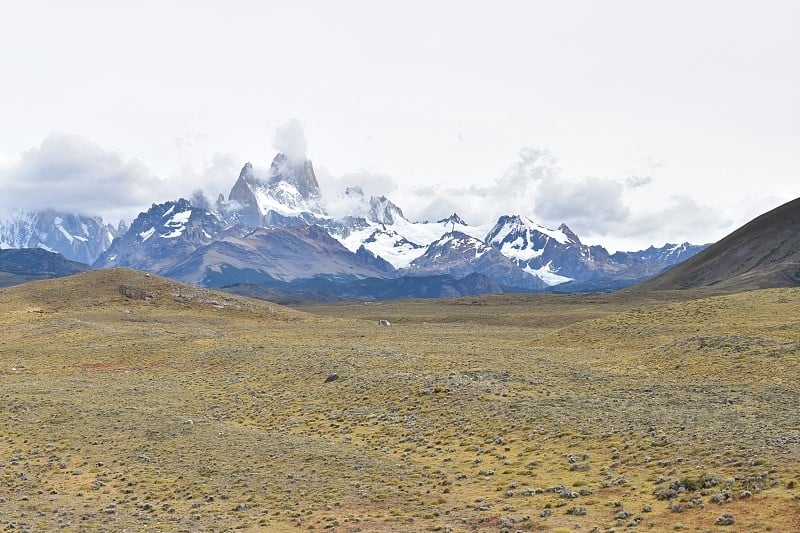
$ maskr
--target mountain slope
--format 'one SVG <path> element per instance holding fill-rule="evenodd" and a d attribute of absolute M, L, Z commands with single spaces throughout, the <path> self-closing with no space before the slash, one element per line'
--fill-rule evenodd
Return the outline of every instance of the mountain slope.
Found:
<path fill-rule="evenodd" d="M 294 227 L 280 227 L 260 228 L 244 235 L 228 232 L 207 245 L 198 248 L 182 260 L 163 270 L 163 275 L 184 281 L 215 287 L 239 283 L 269 283 L 275 280 L 285 282 L 322 276 L 327 278 L 349 280 L 370 277 L 385 277 L 394 270 L 391 266 L 363 250 L 360 254 L 349 251 L 323 229 L 316 226 Z"/>
<path fill-rule="evenodd" d="M 247 283 L 240 283 L 223 287 L 219 289 L 230 293 L 278 302 L 299 301 L 316 301 L 329 302 L 347 300 L 391 300 L 409 298 L 444 298 L 503 292 L 502 288 L 488 276 L 476 273 L 460 278 L 447 275 L 421 276 L 403 276 L 389 279 L 375 278 L 368 278 L 352 281 L 340 281 L 318 278 L 311 280 L 296 280 L 287 283 L 279 282 L 257 284 Z"/>
<path fill-rule="evenodd" d="M 524 272 L 498 250 L 478 239 L 457 231 L 453 231 L 444 235 L 429 246 L 423 255 L 416 259 L 403 272 L 413 275 L 448 275 L 460 277 L 473 273 L 486 275 L 501 285 L 529 289 L 541 289 L 547 286 L 540 278 Z"/>
<path fill-rule="evenodd" d="M 701 252 L 660 275 L 637 286 L 636 290 L 666 290 L 696 288 L 711 288 L 725 290 L 748 290 L 762 288 L 800 286 L 800 197 L 780 206 L 756 218 Z"/>
<path fill-rule="evenodd" d="M 27 248 L 25 249 L 0 249 L 0 287 L 15 285 L 30 281 L 68 276 L 90 270 L 90 265 L 68 260 L 61 254 L 38 248 Z"/>
<path fill-rule="evenodd" d="M 160 204 L 153 204 L 147 212 L 142 213 L 134 220 L 126 234 L 115 239 L 111 246 L 100 256 L 93 266 L 97 268 L 128 267 L 155 273 L 159 273 L 168 268 L 200 247 L 210 243 L 224 228 L 223 222 L 216 215 L 205 210 L 191 205 L 185 198 Z"/>

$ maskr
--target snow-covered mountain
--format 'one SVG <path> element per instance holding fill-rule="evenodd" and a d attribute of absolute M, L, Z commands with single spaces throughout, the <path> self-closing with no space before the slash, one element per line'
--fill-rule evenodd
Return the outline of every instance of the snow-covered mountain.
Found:
<path fill-rule="evenodd" d="M 325 277 L 329 279 L 353 280 L 368 277 L 386 277 L 395 271 L 393 267 L 364 249 L 352 253 L 319 226 L 306 224 L 276 225 L 254 229 L 240 223 L 228 224 L 217 214 L 192 205 L 185 198 L 173 202 L 155 204 L 146 212 L 137 217 L 126 234 L 117 238 L 111 246 L 94 264 L 95 268 L 112 267 L 130 267 L 205 286 L 220 286 L 237 283 L 262 283 L 270 281 L 291 281 L 298 278 Z"/>
<path fill-rule="evenodd" d="M 284 226 L 313 224 L 327 219 L 321 193 L 311 161 L 295 161 L 280 152 L 275 157 L 266 176 L 258 177 L 252 163 L 246 163 L 230 192 L 227 201 L 218 206 L 222 215 L 229 220 L 255 228 L 276 225 Z"/>
<path fill-rule="evenodd" d="M 117 234 L 117 230 L 112 226 L 103 222 L 102 218 L 59 212 L 54 210 L 32 211 L 15 210 L 11 212 L 8 218 L 0 221 L 0 248 L 41 248 L 45 250 L 60 253 L 69 260 L 87 264 L 92 264 L 102 252 L 108 248 Z"/>
<path fill-rule="evenodd" d="M 219 216 L 204 209 L 192 206 L 186 198 L 154 205 L 146 212 L 142 213 L 135 219 L 126 233 L 115 239 L 111 245 L 94 263 L 94 268 L 115 267 L 128 267 L 158 273 L 173 265 L 178 260 L 184 258 L 200 247 L 211 243 L 225 227 Z"/>
<path fill-rule="evenodd" d="M 589 246 L 582 243 L 579 238 L 566 224 L 562 224 L 555 230 L 543 227 L 524 216 L 515 215 L 501 217 L 486 237 L 486 242 L 514 261 L 517 266 L 526 272 L 538 276 L 551 286 L 576 280 L 583 281 L 603 279 L 637 281 L 656 274 L 662 270 L 697 253 L 705 247 L 686 243 L 679 245 L 666 245 L 661 248 L 651 247 L 644 251 L 610 253 L 602 246 Z"/>
<path fill-rule="evenodd" d="M 362 191 L 357 188 L 350 188 L 344 193 L 354 201 L 351 203 L 353 214 L 342 219 L 340 223 L 330 224 L 328 229 L 332 235 L 351 251 L 355 251 L 362 246 L 399 269 L 409 267 L 414 260 L 422 256 L 430 245 L 449 232 L 458 231 L 470 236 L 482 239 L 490 226 L 469 226 L 456 214 L 436 222 L 412 222 L 405 217 L 401 209 L 384 196 L 365 198 Z"/>
<path fill-rule="evenodd" d="M 491 246 L 479 239 L 458 231 L 453 231 L 446 234 L 428 246 L 424 254 L 413 261 L 403 272 L 412 275 L 438 275 L 445 274 L 460 277 L 473 273 L 484 274 L 503 286 L 530 289 L 543 289 L 548 285 L 540 278 L 526 272 L 515 265 L 513 261 Z"/>
<path fill-rule="evenodd" d="M 553 286 L 602 288 L 619 287 L 647 278 L 705 248 L 687 243 L 639 251 L 610 253 L 602 246 L 588 246 L 565 224 L 551 230 L 518 213 L 501 216 L 496 222 L 474 227 L 455 214 L 436 222 L 408 220 L 400 207 L 384 196 L 367 197 L 359 187 L 348 187 L 336 200 L 336 218 L 328 211 L 310 160 L 294 160 L 279 152 L 264 172 L 246 162 L 226 199 L 222 194 L 214 206 L 199 195 L 194 204 L 184 199 L 153 205 L 127 228 L 104 225 L 101 219 L 48 211 L 33 213 L 16 212 L 7 222 L 0 222 L 0 248 L 38 247 L 62 253 L 68 258 L 101 267 L 126 266 L 206 285 L 256 281 L 276 283 L 321 279 L 334 283 L 370 278 L 444 277 L 461 280 L 475 273 L 492 281 L 480 286 L 538 290 Z"/>
<path fill-rule="evenodd" d="M 703 250 L 708 246 L 700 245 L 693 245 L 687 242 L 680 244 L 667 243 L 663 247 L 657 248 L 653 246 L 641 251 L 631 252 L 620 252 L 616 253 L 611 257 L 617 257 L 618 254 L 630 256 L 636 260 L 640 260 L 646 263 L 666 267 L 672 266 L 685 260 Z"/>
<path fill-rule="evenodd" d="M 579 255 L 585 258 L 589 258 L 589 251 L 585 249 L 576 235 L 563 223 L 556 231 L 539 225 L 526 217 L 518 215 L 509 215 L 500 217 L 494 226 L 485 237 L 486 242 L 510 259 L 522 270 L 541 279 L 549 286 L 572 280 L 575 275 L 574 269 L 564 266 L 564 254 Z"/>
<path fill-rule="evenodd" d="M 602 246 L 588 246 L 583 244 L 578 237 L 566 224 L 562 224 L 555 230 L 543 227 L 526 217 L 518 215 L 500 217 L 495 225 L 486 237 L 486 241 L 516 263 L 519 268 L 542 279 L 549 285 L 555 285 L 577 279 L 582 280 L 611 275 L 625 270 L 631 266 L 630 258 L 621 256 L 615 259 Z"/>

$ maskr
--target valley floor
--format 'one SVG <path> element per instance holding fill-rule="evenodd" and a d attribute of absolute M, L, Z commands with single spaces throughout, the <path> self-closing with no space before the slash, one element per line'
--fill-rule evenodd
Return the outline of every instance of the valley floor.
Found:
<path fill-rule="evenodd" d="M 21 530 L 220 530 L 239 529 L 364 531 L 531 531 L 645 528 L 651 530 L 800 531 L 800 289 L 777 289 L 721 296 L 679 295 L 490 296 L 440 300 L 310 305 L 299 311 L 187 287 L 129 271 L 97 271 L 73 277 L 0 290 L 0 527 Z M 378 327 L 378 319 L 389 319 L 391 327 Z"/>

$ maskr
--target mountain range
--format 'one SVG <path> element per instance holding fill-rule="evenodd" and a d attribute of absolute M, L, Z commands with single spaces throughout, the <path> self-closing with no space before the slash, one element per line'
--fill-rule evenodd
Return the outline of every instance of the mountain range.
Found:
<path fill-rule="evenodd" d="M 123 224 L 117 228 L 103 223 L 102 218 L 61 212 L 51 209 L 40 211 L 32 211 L 16 210 L 11 212 L 5 220 L 0 220 L 0 249 L 40 248 L 53 252 L 58 252 L 70 260 L 92 265 L 102 252 L 107 249 L 118 235 L 123 234 L 128 230 Z"/>
<path fill-rule="evenodd" d="M 351 207 L 345 217 L 330 216 L 311 161 L 297 161 L 278 153 L 267 171 L 258 170 L 251 163 L 244 164 L 227 197 L 220 195 L 216 201 L 179 199 L 152 205 L 128 226 L 111 227 L 98 218 L 49 211 L 17 214 L 0 224 L 0 248 L 38 247 L 59 252 L 69 259 L 89 264 L 94 268 L 129 267 L 208 287 L 261 286 L 276 290 L 322 290 L 368 298 L 370 286 L 373 294 L 398 294 L 397 287 L 407 286 L 406 294 L 415 294 L 414 282 L 431 294 L 545 290 L 561 287 L 565 290 L 603 290 L 632 284 L 651 277 L 701 251 L 705 246 L 686 243 L 632 252 L 609 253 L 604 247 L 585 245 L 565 223 L 554 229 L 546 228 L 519 214 L 503 215 L 493 224 L 473 226 L 455 214 L 436 222 L 408 220 L 401 208 L 384 196 L 367 197 L 359 187 L 348 187 L 341 195 Z M 353 283 L 367 279 L 376 280 L 355 291 Z"/>

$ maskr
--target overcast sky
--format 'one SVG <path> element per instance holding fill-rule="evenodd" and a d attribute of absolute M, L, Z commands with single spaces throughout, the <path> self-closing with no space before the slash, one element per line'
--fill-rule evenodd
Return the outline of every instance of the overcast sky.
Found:
<path fill-rule="evenodd" d="M 800 196 L 800 2 L 788 1 L 435 2 L 103 1 L 66 2 L 4 1 L 0 22 L 0 207 L 52 207 L 129 220 L 149 205 L 204 190 L 210 197 L 228 193 L 245 161 L 268 167 L 277 149 L 304 151 L 313 161 L 325 194 L 333 197 L 346 185 L 361 184 L 368 192 L 385 194 L 414 219 L 436 219 L 456 211 L 471 224 L 486 223 L 503 213 L 522 213 L 551 228 L 564 221 L 585 241 L 623 250 L 670 242 L 711 242 L 772 207 Z"/>

